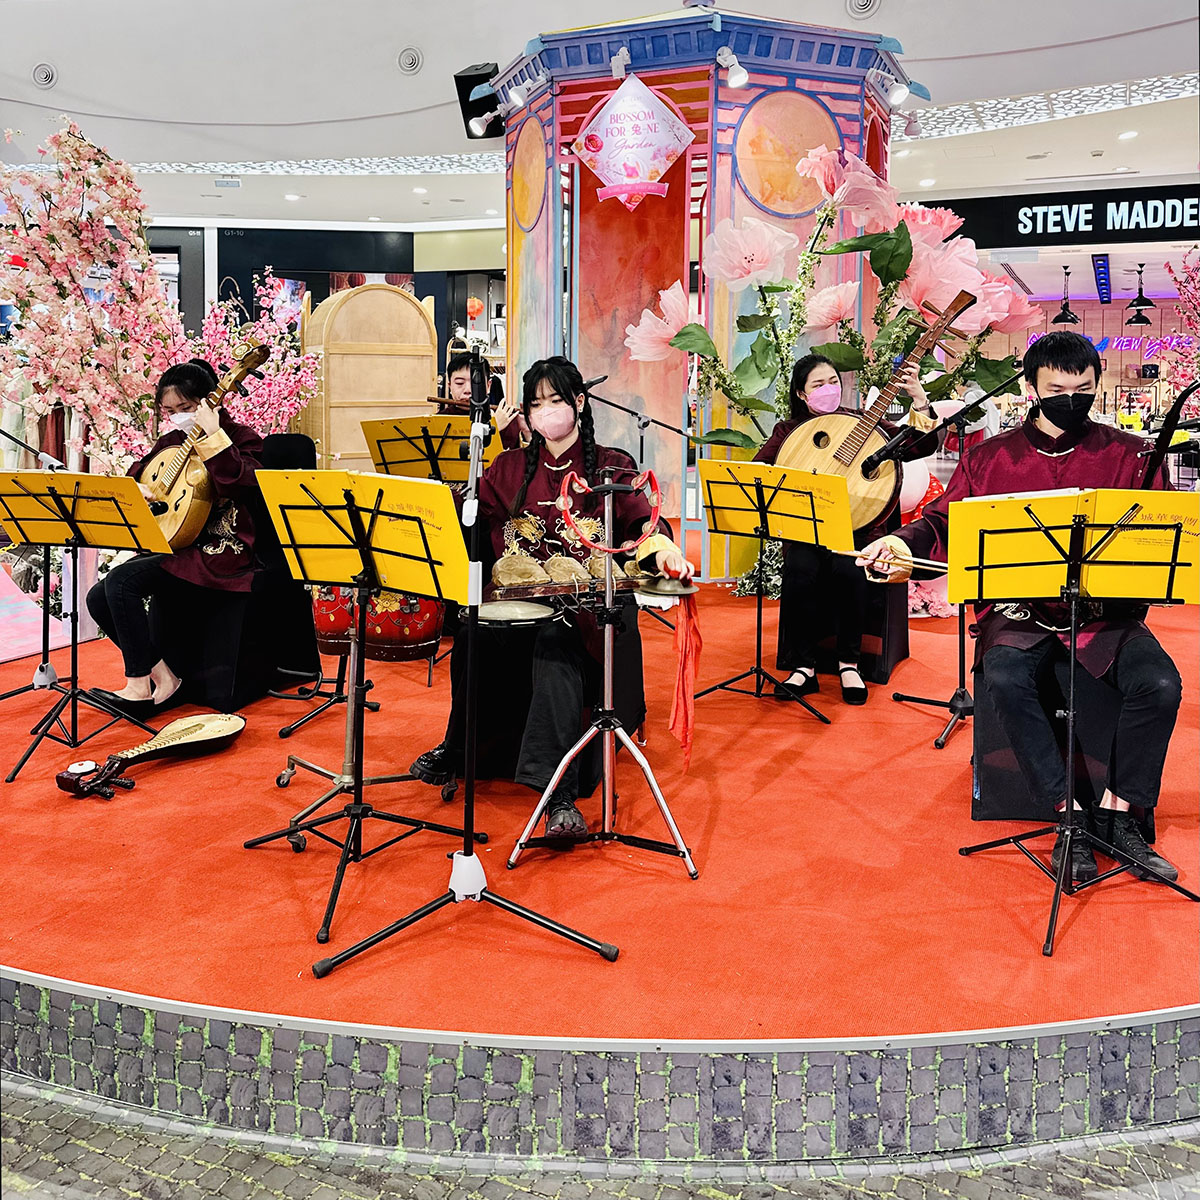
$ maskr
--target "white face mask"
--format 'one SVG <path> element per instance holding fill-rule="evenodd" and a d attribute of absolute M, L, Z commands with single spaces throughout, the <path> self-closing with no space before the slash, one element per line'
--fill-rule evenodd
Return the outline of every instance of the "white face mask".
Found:
<path fill-rule="evenodd" d="M 195 412 L 173 412 L 165 415 L 164 425 L 167 430 L 189 431 L 195 422 Z"/>

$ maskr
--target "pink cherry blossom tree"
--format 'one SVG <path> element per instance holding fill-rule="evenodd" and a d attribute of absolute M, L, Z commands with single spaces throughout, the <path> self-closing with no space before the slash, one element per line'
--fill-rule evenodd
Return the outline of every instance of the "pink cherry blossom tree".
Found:
<path fill-rule="evenodd" d="M 167 366 L 187 356 L 184 330 L 158 275 L 146 236 L 145 207 L 130 168 L 87 140 L 71 121 L 38 150 L 43 162 L 30 168 L 0 164 L 0 262 L 24 264 L 8 274 L 7 287 L 18 314 L 10 340 L 0 346 L 0 387 L 5 397 L 42 416 L 59 403 L 74 417 L 69 451 L 86 455 L 95 471 L 117 471 L 148 447 L 155 381 Z"/>

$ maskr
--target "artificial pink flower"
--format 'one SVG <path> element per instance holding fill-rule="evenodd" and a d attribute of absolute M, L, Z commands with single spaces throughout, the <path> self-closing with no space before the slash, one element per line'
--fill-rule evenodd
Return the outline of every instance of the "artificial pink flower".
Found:
<path fill-rule="evenodd" d="M 944 309 L 963 289 L 980 298 L 985 280 L 977 265 L 977 255 L 974 243 L 971 239 L 956 237 L 933 248 L 922 242 L 914 243 L 912 260 L 906 277 L 899 286 L 898 297 L 903 306 L 919 310 L 930 308 Z M 955 326 L 964 329 L 963 315 Z"/>
<path fill-rule="evenodd" d="M 827 200 L 832 198 L 844 176 L 844 159 L 840 150 L 830 150 L 823 144 L 812 150 L 796 164 L 796 172 L 800 175 L 814 180 Z"/>
<path fill-rule="evenodd" d="M 1040 307 L 1030 303 L 1023 292 L 1013 287 L 1008 278 L 983 271 L 986 283 L 998 285 L 994 292 L 993 307 L 997 313 L 991 323 L 993 330 L 1002 333 L 1015 333 L 1031 328 L 1042 323 L 1045 315 Z"/>
<path fill-rule="evenodd" d="M 668 344 L 689 321 L 688 300 L 681 281 L 676 281 L 670 288 L 659 292 L 659 305 L 663 315 L 661 319 L 649 309 L 643 309 L 638 325 L 627 325 L 624 344 L 628 347 L 631 359 L 635 361 L 660 361 L 677 352 Z"/>
<path fill-rule="evenodd" d="M 723 282 L 732 292 L 739 292 L 750 286 L 759 286 L 780 281 L 786 273 L 786 255 L 799 245 L 799 238 L 794 234 L 754 218 L 746 217 L 738 229 L 729 218 L 723 219 L 705 240 L 703 247 L 704 274 Z"/>
<path fill-rule="evenodd" d="M 809 297 L 807 308 L 807 330 L 811 333 L 819 333 L 834 328 L 840 321 L 854 319 L 860 287 L 858 280 L 847 283 L 827 287 Z"/>
<path fill-rule="evenodd" d="M 846 154 L 847 163 L 844 175 L 832 197 L 832 202 L 868 234 L 884 232 L 893 229 L 901 218 L 896 203 L 896 190 L 882 180 L 855 155 Z"/>
<path fill-rule="evenodd" d="M 899 206 L 899 214 L 907 226 L 913 242 L 921 241 L 930 246 L 935 247 L 945 241 L 962 226 L 964 220 L 951 210 L 939 207 L 929 207 L 916 203 L 904 203 Z"/>

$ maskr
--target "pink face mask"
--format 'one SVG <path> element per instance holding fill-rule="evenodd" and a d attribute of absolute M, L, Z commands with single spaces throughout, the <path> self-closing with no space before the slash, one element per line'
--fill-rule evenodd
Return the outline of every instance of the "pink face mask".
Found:
<path fill-rule="evenodd" d="M 832 413 L 840 406 L 842 394 L 841 384 L 829 383 L 817 387 L 808 392 L 805 397 L 808 406 L 811 411 L 820 414 Z"/>
<path fill-rule="evenodd" d="M 530 423 L 533 429 L 540 434 L 549 442 L 558 442 L 567 437 L 575 426 L 577 413 L 574 406 L 566 404 L 554 404 L 541 406 L 531 412 Z"/>

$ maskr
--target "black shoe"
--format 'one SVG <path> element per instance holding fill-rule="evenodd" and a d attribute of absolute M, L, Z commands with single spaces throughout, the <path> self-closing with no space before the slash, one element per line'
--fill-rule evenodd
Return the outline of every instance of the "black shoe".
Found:
<path fill-rule="evenodd" d="M 1075 883 L 1084 883 L 1097 878 L 1098 868 L 1090 845 L 1085 838 L 1073 835 L 1071 841 L 1071 858 L 1072 878 Z M 1051 862 L 1053 871 L 1057 875 L 1061 861 L 1064 836 L 1059 833 L 1054 845 Z"/>
<path fill-rule="evenodd" d="M 1167 881 L 1174 882 L 1178 879 L 1178 869 L 1162 856 L 1155 853 L 1146 842 L 1136 817 L 1130 812 L 1101 813 L 1100 820 L 1101 840 L 1106 841 L 1115 849 L 1122 852 L 1141 866 L 1132 867 L 1131 872 L 1136 878 L 1157 882 L 1161 881 L 1144 868 L 1150 867 Z"/>
<path fill-rule="evenodd" d="M 152 716 L 157 712 L 162 711 L 160 707 L 155 705 L 153 699 L 137 700 L 129 699 L 103 689 L 91 688 L 87 692 L 108 707 L 126 716 L 143 721 Z"/>
<path fill-rule="evenodd" d="M 839 668 L 839 676 L 844 678 L 841 684 L 842 699 L 844 703 L 857 706 L 865 705 L 868 698 L 868 689 L 864 686 L 847 686 L 844 680 L 845 674 L 849 672 L 858 674 L 860 668 L 856 667 Z"/>
<path fill-rule="evenodd" d="M 565 841 L 578 841 L 586 837 L 588 830 L 587 824 L 575 801 L 569 794 L 559 789 L 551 796 L 547 809 L 545 837 Z"/>
<path fill-rule="evenodd" d="M 443 743 L 419 756 L 409 767 L 409 773 L 418 780 L 432 786 L 442 786 L 455 781 L 457 772 L 457 757 L 447 743 Z"/>
<path fill-rule="evenodd" d="M 820 692 L 820 687 L 818 678 L 814 670 L 801 684 L 791 684 L 785 681 L 778 682 L 774 688 L 774 695 L 776 699 L 791 700 Z"/>

